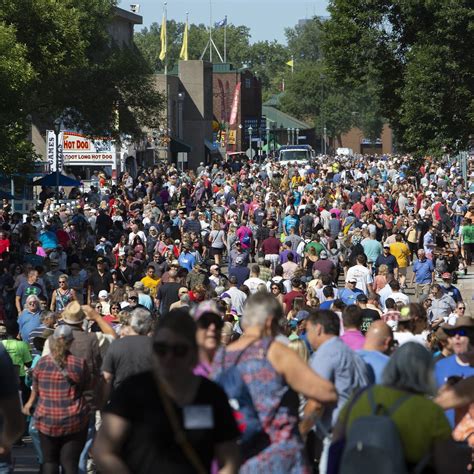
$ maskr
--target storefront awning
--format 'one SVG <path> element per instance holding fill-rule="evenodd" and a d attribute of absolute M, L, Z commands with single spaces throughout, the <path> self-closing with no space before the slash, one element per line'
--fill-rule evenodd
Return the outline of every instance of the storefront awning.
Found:
<path fill-rule="evenodd" d="M 186 153 L 190 153 L 192 149 L 192 147 L 181 140 L 177 138 L 171 138 L 170 145 L 170 151 L 173 153 L 181 153 L 179 152 Z"/>

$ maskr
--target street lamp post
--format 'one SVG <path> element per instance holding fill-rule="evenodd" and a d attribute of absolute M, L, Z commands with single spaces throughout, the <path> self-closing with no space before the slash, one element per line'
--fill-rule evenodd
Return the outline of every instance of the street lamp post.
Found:
<path fill-rule="evenodd" d="M 324 144 L 324 155 L 326 155 L 327 149 L 326 151 L 327 145 L 327 129 L 325 125 L 323 130 Z"/>
<path fill-rule="evenodd" d="M 60 141 L 61 119 L 57 118 L 54 122 L 54 131 L 56 138 L 56 162 L 55 166 L 56 178 L 56 198 L 57 206 L 59 206 L 59 174 L 60 158 L 61 148 Z"/>
<path fill-rule="evenodd" d="M 253 159 L 252 148 L 252 135 L 253 129 L 250 125 L 248 129 L 249 137 L 249 147 L 250 157 L 251 161 Z"/>
<path fill-rule="evenodd" d="M 267 159 L 270 155 L 270 128 L 268 125 L 266 128 L 266 134 L 267 152 Z"/>
<path fill-rule="evenodd" d="M 185 93 L 183 92 L 179 92 L 177 96 L 178 114 L 178 138 L 181 139 L 183 138 L 183 105 L 185 98 Z M 181 170 L 183 173 L 184 169 L 184 156 L 183 152 L 179 152 L 178 155 L 178 159 L 181 163 Z"/>
<path fill-rule="evenodd" d="M 289 128 L 287 128 L 287 133 L 288 137 L 287 139 L 288 145 L 291 144 L 290 137 L 291 129 Z"/>
<path fill-rule="evenodd" d="M 296 128 L 296 143 L 298 146 L 299 142 L 299 132 L 300 132 L 299 128 Z"/>

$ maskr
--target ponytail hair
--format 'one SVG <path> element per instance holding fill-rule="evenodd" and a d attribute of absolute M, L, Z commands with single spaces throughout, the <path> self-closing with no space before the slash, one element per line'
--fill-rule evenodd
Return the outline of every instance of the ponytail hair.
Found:
<path fill-rule="evenodd" d="M 64 368 L 66 364 L 67 357 L 72 340 L 67 339 L 62 337 L 56 339 L 54 338 L 50 338 L 50 346 L 51 354 L 56 363 L 62 368 Z"/>

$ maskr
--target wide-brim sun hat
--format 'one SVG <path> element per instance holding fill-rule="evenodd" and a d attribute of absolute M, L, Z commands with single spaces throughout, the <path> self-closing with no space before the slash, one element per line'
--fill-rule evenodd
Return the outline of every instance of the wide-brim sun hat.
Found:
<path fill-rule="evenodd" d="M 72 301 L 72 302 L 68 304 L 62 313 L 62 319 L 64 323 L 72 325 L 80 325 L 85 320 L 86 316 L 80 304 L 76 301 Z"/>

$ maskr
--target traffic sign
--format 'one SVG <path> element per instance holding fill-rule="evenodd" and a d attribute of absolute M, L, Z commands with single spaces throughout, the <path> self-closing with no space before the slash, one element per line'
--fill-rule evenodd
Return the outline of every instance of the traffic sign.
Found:
<path fill-rule="evenodd" d="M 256 154 L 255 149 L 251 148 L 250 148 L 245 151 L 246 155 L 249 159 L 253 159 L 254 158 Z"/>

